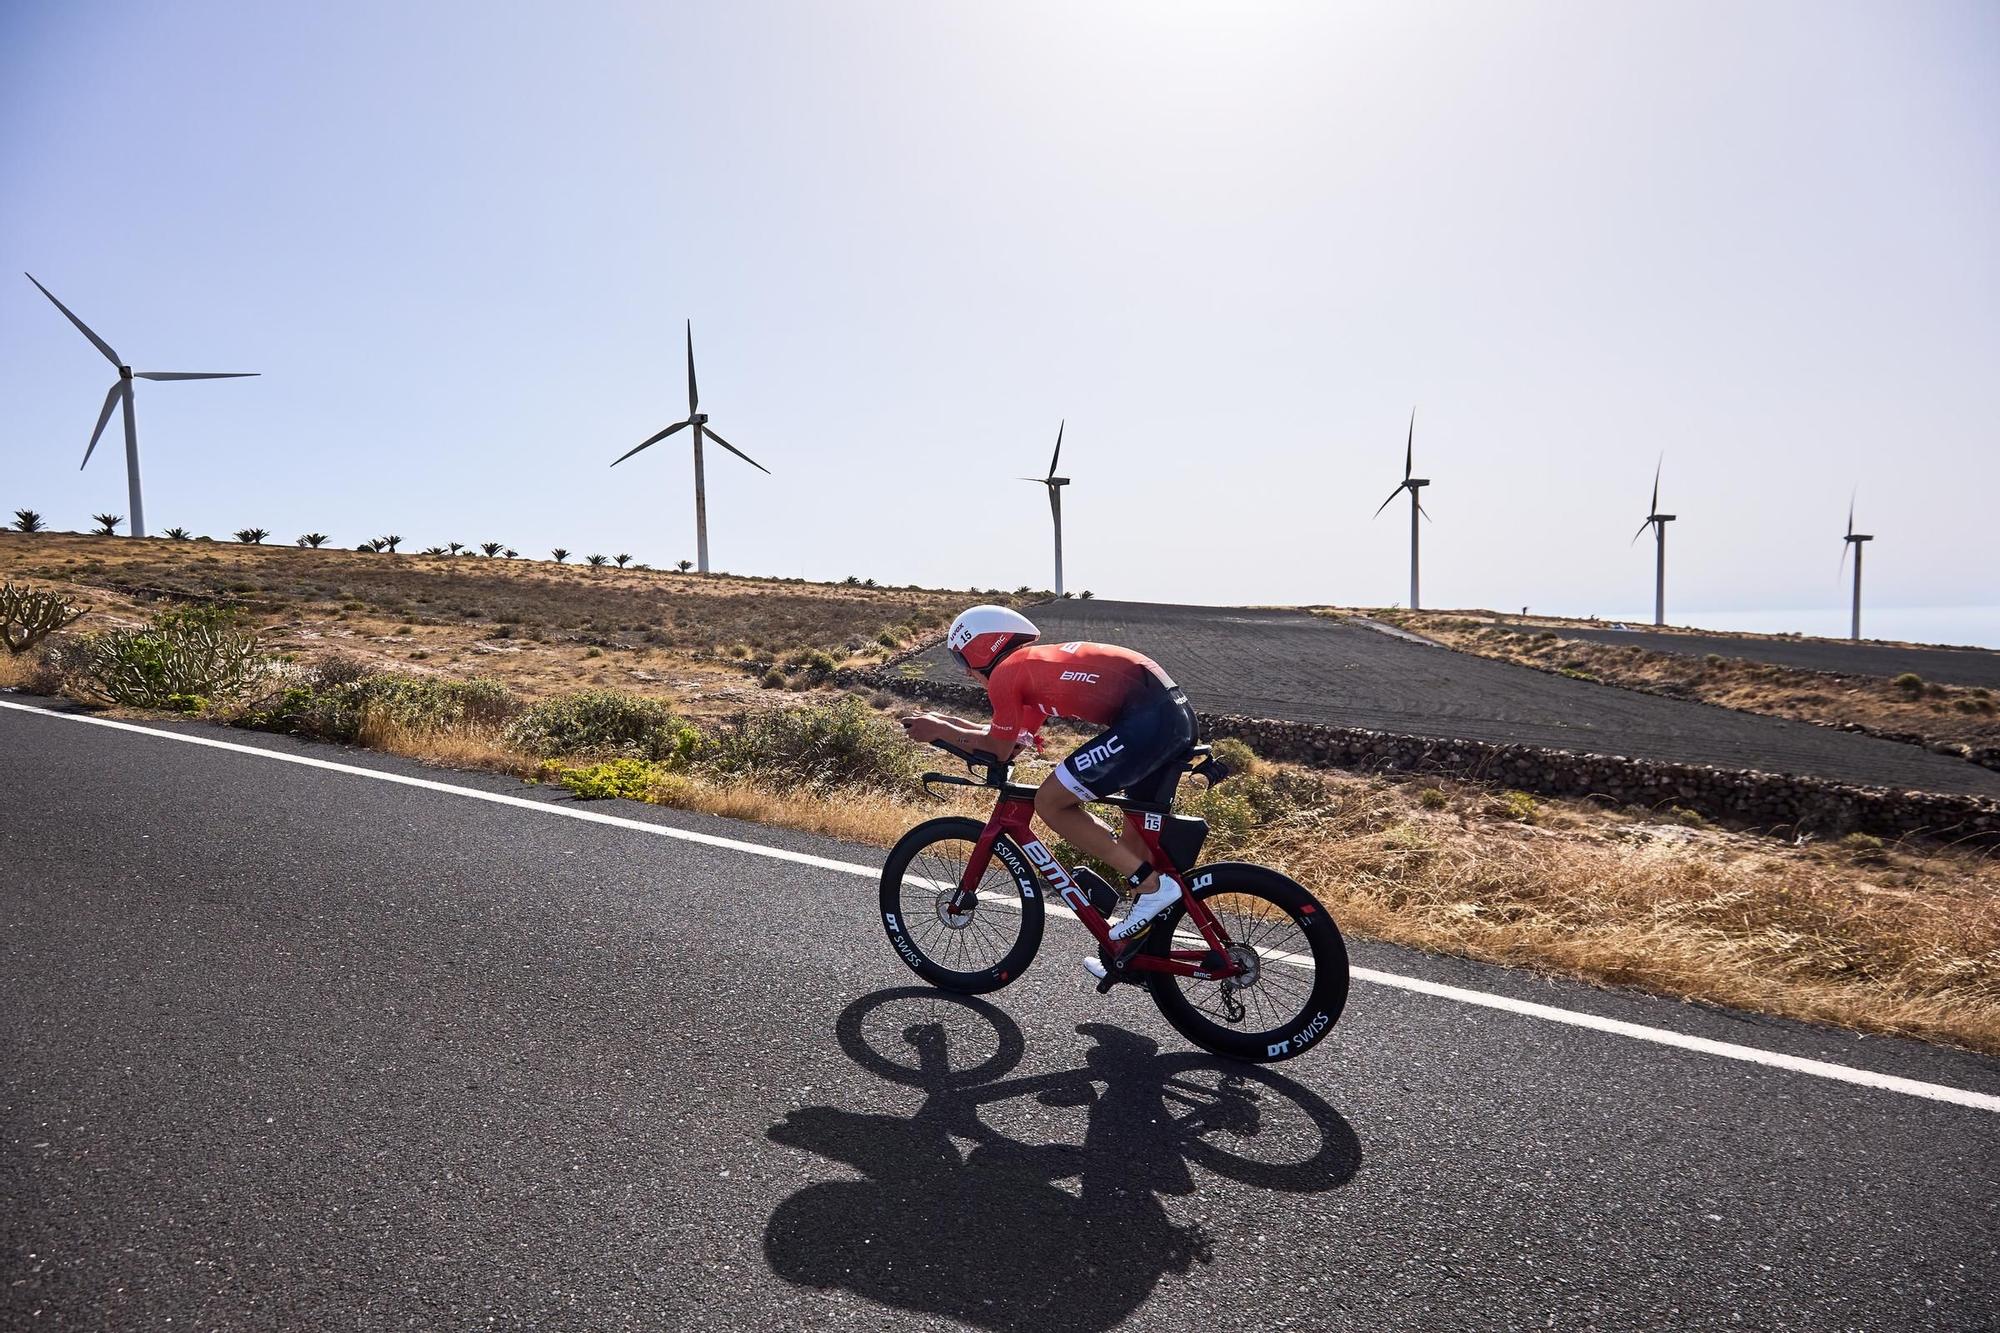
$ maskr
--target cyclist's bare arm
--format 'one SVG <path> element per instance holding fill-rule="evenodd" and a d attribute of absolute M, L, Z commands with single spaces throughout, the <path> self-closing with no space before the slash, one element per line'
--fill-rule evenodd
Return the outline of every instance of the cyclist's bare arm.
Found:
<path fill-rule="evenodd" d="M 901 723 L 912 739 L 925 743 L 942 739 L 1002 759 L 1010 757 L 1018 746 L 993 737 L 989 725 L 938 713 L 924 713 L 901 718 Z"/>

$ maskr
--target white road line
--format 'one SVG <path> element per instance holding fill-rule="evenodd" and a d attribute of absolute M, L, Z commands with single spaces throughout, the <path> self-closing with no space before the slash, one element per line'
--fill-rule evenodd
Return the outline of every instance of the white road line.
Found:
<path fill-rule="evenodd" d="M 2000 1112 L 2000 1097 L 1767 1050 L 1396 974 L 1356 967 L 1350 975 L 1364 982 L 1667 1046 L 1989 1112 Z M 90 725 L 350 775 L 804 865 L 873 880 L 879 878 L 880 867 L 838 860 L 562 805 L 254 746 L 0 700 L 0 708 L 62 721 Z M 1074 913 L 1052 902 L 1045 905 L 1053 914 L 1074 919 Z M 1306 962 L 1284 955 L 1283 962 Z"/>

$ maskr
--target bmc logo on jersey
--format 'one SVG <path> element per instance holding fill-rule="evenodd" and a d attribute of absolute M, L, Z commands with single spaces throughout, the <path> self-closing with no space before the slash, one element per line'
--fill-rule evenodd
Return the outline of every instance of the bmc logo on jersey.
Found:
<path fill-rule="evenodd" d="M 1100 674 L 1073 670 L 1063 672 L 1060 677 L 1061 682 L 1079 682 L 1093 685 L 1099 683 Z"/>
<path fill-rule="evenodd" d="M 1078 751 L 1070 758 L 1079 771 L 1086 770 L 1110 760 L 1112 756 L 1123 752 L 1124 746 L 1120 740 L 1114 737 L 1103 742 Z"/>

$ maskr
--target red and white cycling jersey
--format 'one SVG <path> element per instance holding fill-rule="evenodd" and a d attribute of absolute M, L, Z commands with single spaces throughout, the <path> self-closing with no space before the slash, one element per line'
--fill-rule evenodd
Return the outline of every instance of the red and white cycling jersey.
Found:
<path fill-rule="evenodd" d="M 1032 645 L 1009 654 L 992 671 L 986 684 L 994 713 L 989 736 L 1005 750 L 1017 744 L 1034 742 L 1042 725 L 1051 717 L 1061 717 L 1105 727 L 1115 722 L 1128 703 L 1144 692 L 1174 688 L 1174 682 L 1158 664 L 1146 656 L 1115 645 L 1075 642 L 1054 645 Z"/>

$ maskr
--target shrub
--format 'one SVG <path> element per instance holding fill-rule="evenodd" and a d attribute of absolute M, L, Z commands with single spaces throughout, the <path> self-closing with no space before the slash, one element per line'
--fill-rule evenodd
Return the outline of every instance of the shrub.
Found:
<path fill-rule="evenodd" d="M 1909 694 L 1914 695 L 1920 693 L 1925 685 L 1921 676 L 1913 672 L 1905 672 L 1894 677 L 1891 684 Z"/>
<path fill-rule="evenodd" d="M 90 692 L 110 702 L 136 707 L 169 708 L 176 698 L 230 699 L 242 693 L 262 676 L 270 664 L 255 633 L 238 629 L 234 615 L 223 607 L 193 606 L 162 612 L 147 629 L 105 631 L 82 640 L 76 655 L 76 678 Z"/>
<path fill-rule="evenodd" d="M 1235 738 L 1225 738 L 1214 742 L 1211 747 L 1215 759 L 1231 770 L 1235 776 L 1245 777 L 1256 774 L 1262 767 L 1262 762 L 1246 742 Z"/>
<path fill-rule="evenodd" d="M 817 681 L 831 674 L 837 667 L 836 659 L 824 650 L 814 649 L 801 649 L 786 657 L 784 665 L 793 670 L 802 672 L 812 680 Z"/>
<path fill-rule="evenodd" d="M 1492 812 L 1500 817 L 1526 823 L 1534 822 L 1539 811 L 1539 805 L 1529 794 L 1516 790 L 1509 790 L 1502 793 L 1493 804 Z"/>
<path fill-rule="evenodd" d="M 545 764 L 542 771 L 543 779 L 554 781 L 581 800 L 622 799 L 644 800 L 661 779 L 663 771 L 659 765 L 635 758 L 624 758 L 577 766 Z"/>
<path fill-rule="evenodd" d="M 1428 787 L 1420 790 L 1417 796 L 1418 802 L 1422 808 L 1435 811 L 1444 809 L 1449 803 L 1446 793 L 1438 787 Z"/>
<path fill-rule="evenodd" d="M 606 755 L 680 764 L 690 760 L 701 750 L 701 734 L 677 715 L 665 702 L 609 690 L 584 690 L 534 705 L 510 725 L 505 736 L 510 745 L 543 759 L 583 755 Z"/>
<path fill-rule="evenodd" d="M 70 625 L 87 613 L 88 608 L 76 606 L 59 594 L 39 591 L 9 583 L 0 583 L 0 644 L 10 654 L 19 654 L 33 648 L 50 635 Z"/>
<path fill-rule="evenodd" d="M 783 670 L 779 667 L 774 665 L 766 670 L 759 680 L 759 684 L 762 688 L 771 689 L 784 688 L 787 683 L 787 678 Z"/>
<path fill-rule="evenodd" d="M 1684 827 L 1697 828 L 1707 827 L 1709 822 L 1700 812 L 1683 806 L 1675 805 L 1670 808 L 1670 815 L 1676 823 Z"/>
<path fill-rule="evenodd" d="M 850 695 L 832 702 L 739 717 L 733 728 L 717 738 L 707 765 L 729 777 L 756 777 L 786 784 L 818 787 L 849 785 L 894 790 L 906 786 L 918 773 L 917 756 L 899 727 L 878 717 L 862 700 Z"/>
<path fill-rule="evenodd" d="M 900 645 L 901 639 L 893 630 L 885 629 L 876 636 L 876 642 L 884 647 L 895 649 Z"/>
<path fill-rule="evenodd" d="M 407 731 L 431 733 L 498 726 L 519 707 L 512 694 L 501 682 L 484 678 L 467 681 L 374 674 L 352 659 L 336 657 L 323 660 L 298 673 L 276 696 L 265 700 L 242 719 L 242 725 L 340 743 L 355 743 L 370 720 L 389 722 Z"/>
<path fill-rule="evenodd" d="M 1852 854 L 1859 860 L 1872 862 L 1886 860 L 1884 840 L 1879 837 L 1861 832 L 1852 832 L 1839 839 L 1837 846 Z"/>
<path fill-rule="evenodd" d="M 1720 667 L 1724 665 L 1725 659 L 1719 654 L 1710 652 L 1704 655 L 1703 659 L 1706 665 L 1710 667 Z"/>

